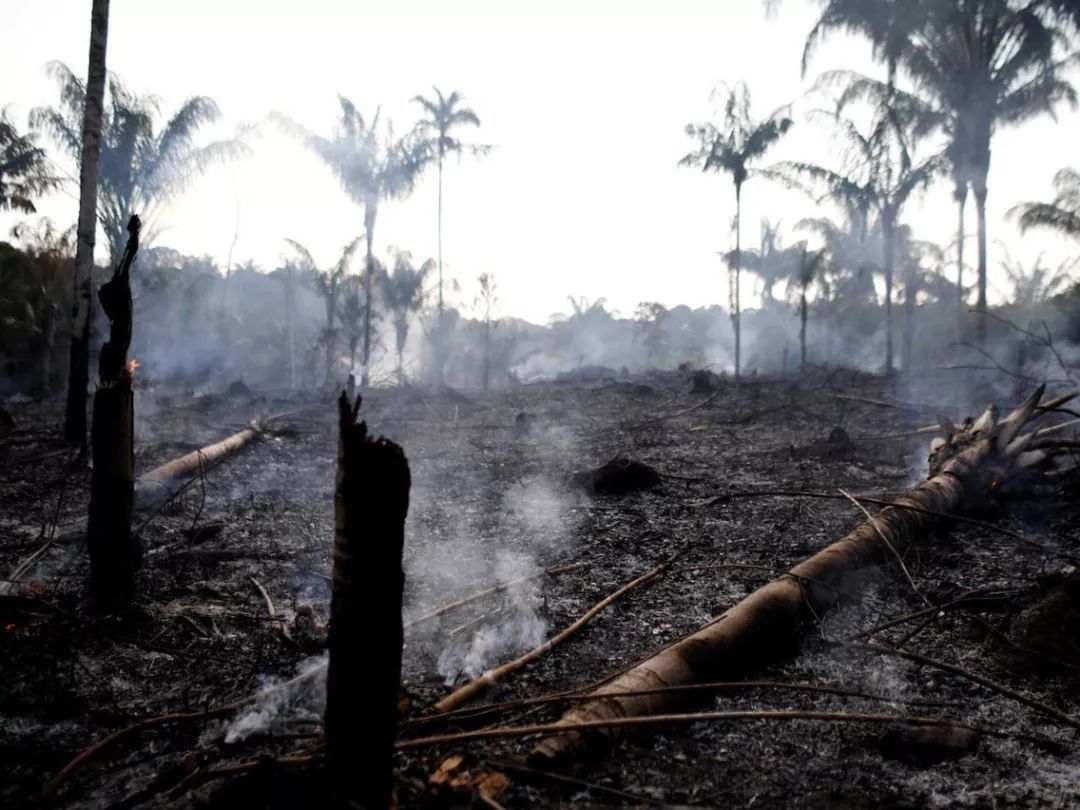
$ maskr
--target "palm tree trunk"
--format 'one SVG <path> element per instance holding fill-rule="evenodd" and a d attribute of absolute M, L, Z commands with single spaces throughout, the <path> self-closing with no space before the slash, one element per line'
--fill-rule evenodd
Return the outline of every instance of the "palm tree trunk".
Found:
<path fill-rule="evenodd" d="M 442 315 L 444 305 L 443 292 L 443 269 L 442 246 L 442 213 L 443 191 L 443 159 L 441 143 L 438 161 L 437 219 L 437 244 L 438 266 L 438 315 Z"/>
<path fill-rule="evenodd" d="M 490 332 L 491 328 L 490 319 L 490 314 L 485 317 L 485 341 L 484 354 L 483 377 L 483 390 L 486 394 L 489 389 L 490 367 Z"/>
<path fill-rule="evenodd" d="M 367 244 L 365 266 L 365 294 L 361 386 L 368 387 L 370 379 L 369 368 L 372 324 L 372 307 L 374 264 L 373 249 L 372 251 L 374 223 L 372 219 L 366 230 Z"/>
<path fill-rule="evenodd" d="M 981 347 L 985 345 L 986 337 L 987 289 L 987 241 L 986 208 L 987 190 L 985 176 L 976 181 L 975 188 L 975 195 L 978 230 L 977 239 L 978 261 L 978 291 L 976 307 L 976 344 Z"/>
<path fill-rule="evenodd" d="M 295 292 L 293 288 L 293 284 L 292 271 L 289 269 L 287 277 L 287 320 L 290 381 L 290 390 L 295 390 L 296 386 L 295 341 Z"/>
<path fill-rule="evenodd" d="M 805 372 L 807 356 L 807 343 L 806 339 L 808 312 L 808 308 L 806 292 L 806 286 L 804 285 L 801 290 L 800 301 L 800 372 Z M 786 370 L 786 360 L 785 362 L 785 372 Z"/>
<path fill-rule="evenodd" d="M 326 373 L 324 382 L 324 386 L 330 385 L 333 372 L 334 358 L 336 346 L 335 324 L 336 296 L 336 290 L 332 291 L 327 299 L 327 324 L 325 340 L 325 357 Z"/>
<path fill-rule="evenodd" d="M 957 341 L 962 340 L 963 334 L 964 312 L 964 289 L 963 285 L 964 269 L 965 223 L 965 212 L 968 190 L 966 182 L 958 181 L 954 193 L 954 198 L 957 202 L 958 212 L 957 247 Z"/>
<path fill-rule="evenodd" d="M 736 199 L 736 215 L 735 220 L 736 242 L 734 257 L 734 266 L 729 279 L 729 303 L 734 333 L 734 373 L 736 381 L 740 378 L 741 362 L 741 317 L 740 300 L 741 242 L 741 183 L 735 183 Z"/>
<path fill-rule="evenodd" d="M 80 175 L 80 203 L 78 219 L 73 321 L 70 351 L 70 365 L 65 420 L 65 440 L 72 446 L 86 447 L 87 415 L 87 394 L 89 379 L 89 353 L 92 312 L 92 291 L 93 257 L 97 223 L 96 210 L 106 66 L 109 0 L 93 0 L 92 8 L 87 82 L 83 122 L 83 135 Z"/>
<path fill-rule="evenodd" d="M 909 263 L 905 271 L 904 293 L 905 297 L 904 306 L 905 320 L 901 363 L 904 374 L 912 373 L 915 300 L 917 295 L 917 280 L 915 267 Z"/>
<path fill-rule="evenodd" d="M 883 230 L 884 254 L 883 266 L 885 278 L 885 316 L 886 346 L 885 375 L 891 375 L 893 371 L 893 335 L 892 310 L 893 282 L 895 254 L 895 223 L 891 216 L 883 218 L 882 224 Z"/>

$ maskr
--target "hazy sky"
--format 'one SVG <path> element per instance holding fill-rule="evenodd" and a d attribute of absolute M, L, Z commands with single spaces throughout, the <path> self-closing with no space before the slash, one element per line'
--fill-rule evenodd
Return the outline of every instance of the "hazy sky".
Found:
<path fill-rule="evenodd" d="M 540 321 L 568 308 L 567 295 L 602 298 L 626 315 L 641 301 L 696 305 L 727 302 L 720 251 L 730 248 L 734 199 L 728 178 L 675 167 L 691 146 L 683 125 L 711 116 L 710 90 L 720 82 L 748 81 L 758 116 L 797 99 L 796 111 L 822 106 L 820 100 L 802 98 L 820 71 L 841 66 L 880 74 L 861 42 L 838 37 L 821 50 L 806 80 L 799 75 L 800 50 L 817 8 L 807 0 L 786 0 L 777 16 L 766 17 L 760 0 L 548 0 L 541 4 L 496 0 L 215 0 L 112 0 L 107 64 L 137 89 L 156 94 L 168 114 L 189 94 L 211 95 L 223 109 L 224 122 L 207 136 L 227 136 L 239 123 L 258 123 L 276 109 L 315 131 L 331 133 L 341 92 L 369 112 L 380 104 L 401 131 L 418 115 L 409 99 L 435 85 L 464 92 L 484 123 L 472 136 L 497 148 L 485 159 L 450 163 L 445 174 L 444 253 L 448 274 L 461 281 L 460 305 L 471 306 L 481 271 L 497 276 L 500 312 Z M 272 269 L 279 261 L 285 236 L 300 240 L 326 265 L 362 228 L 362 211 L 343 194 L 328 168 L 267 124 L 251 158 L 212 170 L 164 215 L 159 243 L 224 260 L 239 224 L 234 258 Z M 48 60 L 59 59 L 85 75 L 90 0 L 0 0 L 0 99 L 22 127 L 31 106 L 56 100 L 56 88 L 43 71 Z M 1063 108 L 1056 124 L 1048 118 L 997 135 L 990 181 L 990 233 L 1016 257 L 1031 262 L 1043 249 L 1056 265 L 1069 246 L 1057 237 L 1035 232 L 1024 239 L 1003 215 L 1017 200 L 1050 198 L 1053 172 L 1074 160 L 1078 116 Z M 394 244 L 421 259 L 436 253 L 434 172 L 408 200 L 383 205 L 376 231 L 376 251 Z M 781 219 L 787 229 L 816 212 L 811 200 L 756 179 L 744 189 L 744 244 L 756 245 L 760 218 Z M 955 217 L 947 182 L 910 204 L 905 219 L 920 237 L 946 243 L 953 239 Z M 800 120 L 768 161 L 790 158 L 828 163 L 837 153 L 826 129 Z M 60 223 L 75 222 L 74 187 L 39 206 Z M 991 245 L 992 285 L 1003 250 Z M 0 237 L 5 236 L 15 218 L 0 216 Z M 753 284 L 746 284 L 743 305 L 753 305 Z M 969 206 L 968 232 L 975 233 L 974 210 Z"/>

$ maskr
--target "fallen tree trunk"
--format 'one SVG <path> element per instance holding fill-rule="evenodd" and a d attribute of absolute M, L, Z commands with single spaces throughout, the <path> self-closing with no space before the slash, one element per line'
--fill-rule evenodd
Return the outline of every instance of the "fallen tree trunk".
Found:
<path fill-rule="evenodd" d="M 92 595 L 100 607 L 119 607 L 129 601 L 134 591 L 134 575 L 142 560 L 141 545 L 131 532 L 131 522 L 134 510 L 133 395 L 132 368 L 128 367 L 127 354 L 132 336 L 133 309 L 129 271 L 138 250 L 140 222 L 133 214 L 128 224 L 129 237 L 124 252 L 111 277 L 99 290 L 99 299 L 110 322 L 110 338 L 102 347 L 99 360 L 99 383 L 94 395 L 91 440 L 93 463 L 87 533 L 87 548 L 90 558 Z"/>
<path fill-rule="evenodd" d="M 402 600 L 404 581 L 402 562 L 404 526 L 409 504 L 410 472 L 401 447 L 383 438 L 376 440 L 368 435 L 366 423 L 356 423 L 361 399 L 352 404 L 343 392 L 339 401 L 340 436 L 335 496 L 336 517 L 326 705 L 324 726 L 330 791 L 335 805 L 374 809 L 396 806 L 393 795 L 394 744 L 397 736 L 398 698 L 403 643 Z"/>
<path fill-rule="evenodd" d="M 262 434 L 262 425 L 252 420 L 249 427 L 215 443 L 191 452 L 141 475 L 135 483 L 135 507 L 141 509 L 157 506 L 177 493 L 190 478 L 198 474 L 199 470 L 213 465 L 246 446 Z"/>
<path fill-rule="evenodd" d="M 840 540 L 758 589 L 709 624 L 613 679 L 593 693 L 594 700 L 572 708 L 557 723 L 568 731 L 542 740 L 531 753 L 534 761 L 558 766 L 582 758 L 598 743 L 610 742 L 626 719 L 661 714 L 675 702 L 677 693 L 627 694 L 715 680 L 763 663 L 793 649 L 803 629 L 859 587 L 859 581 L 873 569 L 892 562 L 939 519 L 931 513 L 957 512 L 988 499 L 1009 480 L 1035 476 L 1051 460 L 1049 452 L 1029 450 L 1039 431 L 1019 435 L 1024 425 L 1046 412 L 1037 410 L 1042 388 L 999 423 L 992 407 L 968 427 L 943 426 L 948 433 L 931 444 L 930 477 Z"/>

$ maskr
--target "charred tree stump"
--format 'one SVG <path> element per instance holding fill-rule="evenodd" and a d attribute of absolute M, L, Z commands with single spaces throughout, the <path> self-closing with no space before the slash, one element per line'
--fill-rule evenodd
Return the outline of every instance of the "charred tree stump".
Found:
<path fill-rule="evenodd" d="M 94 395 L 91 440 L 93 466 L 87 536 L 91 567 L 91 591 L 98 604 L 117 606 L 129 601 L 133 593 L 135 571 L 141 563 L 141 547 L 130 531 L 134 504 L 133 409 L 132 370 L 128 367 L 127 354 L 132 334 L 133 311 L 130 284 L 130 268 L 138 249 L 140 222 L 133 214 L 128 224 L 129 239 L 111 279 L 99 289 L 99 300 L 110 322 L 110 338 L 102 348 L 99 361 L 99 385 Z"/>
<path fill-rule="evenodd" d="M 402 601 L 403 583 L 402 554 L 411 480 L 408 464 L 401 447 L 385 439 L 368 436 L 366 422 L 357 423 L 361 399 L 352 404 L 343 393 L 339 400 L 340 435 L 335 497 L 336 526 L 334 555 L 325 731 L 330 788 L 334 800 L 343 805 L 385 809 L 393 804 L 394 746 L 397 734 L 397 705 L 403 644 Z"/>

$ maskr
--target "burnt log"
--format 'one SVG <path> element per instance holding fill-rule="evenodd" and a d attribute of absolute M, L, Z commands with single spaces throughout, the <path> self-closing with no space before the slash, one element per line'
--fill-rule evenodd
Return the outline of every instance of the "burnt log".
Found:
<path fill-rule="evenodd" d="M 130 283 L 130 269 L 138 250 L 140 220 L 133 215 L 128 224 L 128 242 L 111 278 L 99 289 L 99 299 L 110 324 L 110 337 L 101 350 L 99 362 L 99 385 L 94 395 L 91 440 L 93 464 L 87 534 L 87 544 L 91 567 L 91 592 L 96 602 L 103 607 L 120 607 L 131 599 L 134 589 L 134 575 L 142 560 L 141 544 L 131 531 L 134 502 L 133 403 L 132 373 L 127 361 L 133 326 L 133 310 Z"/>
<path fill-rule="evenodd" d="M 253 421 L 248 428 L 233 434 L 220 441 L 191 452 L 158 467 L 140 476 L 135 483 L 135 503 L 137 508 L 144 509 L 158 505 L 177 494 L 194 475 L 216 464 L 261 436 L 264 428 L 258 423 Z"/>
<path fill-rule="evenodd" d="M 402 555 L 411 481 L 407 460 L 401 448 L 387 439 L 368 436 L 366 422 L 357 423 L 361 399 L 352 404 L 343 393 L 339 400 L 339 446 L 335 496 L 336 525 L 333 568 L 325 731 L 329 785 L 334 801 L 369 808 L 384 808 L 394 805 L 393 771 L 403 639 L 402 598 L 404 583 Z"/>
<path fill-rule="evenodd" d="M 569 765 L 610 741 L 620 732 L 615 726 L 586 732 L 576 729 L 583 723 L 602 722 L 665 713 L 677 700 L 678 691 L 655 692 L 672 687 L 726 679 L 795 650 L 801 633 L 845 597 L 855 592 L 872 569 L 902 560 L 903 553 L 946 514 L 976 508 L 997 495 L 1012 480 L 1027 479 L 1052 458 L 1051 449 L 1031 450 L 1048 431 L 1021 433 L 1026 424 L 1047 412 L 1038 408 L 1042 388 L 1000 422 L 993 407 L 963 430 L 952 430 L 931 444 L 929 478 L 842 538 L 757 590 L 693 634 L 678 641 L 595 690 L 592 699 L 569 710 L 556 724 L 570 729 L 540 741 L 531 754 L 533 760 L 546 766 Z"/>

